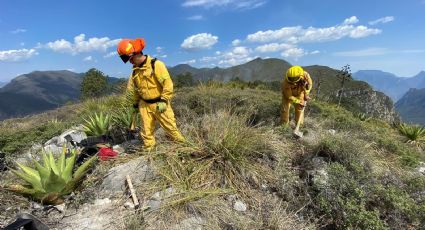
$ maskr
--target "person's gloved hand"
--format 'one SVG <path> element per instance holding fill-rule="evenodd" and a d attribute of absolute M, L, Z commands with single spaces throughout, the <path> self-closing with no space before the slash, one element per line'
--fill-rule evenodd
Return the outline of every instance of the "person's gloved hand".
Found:
<path fill-rule="evenodd" d="M 165 112 L 167 106 L 166 102 L 162 101 L 161 101 L 157 103 L 157 111 L 161 113 Z"/>

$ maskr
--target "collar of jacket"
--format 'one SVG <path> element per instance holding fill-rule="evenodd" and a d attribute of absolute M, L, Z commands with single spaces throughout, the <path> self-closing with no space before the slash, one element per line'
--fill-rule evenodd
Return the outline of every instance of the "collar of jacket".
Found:
<path fill-rule="evenodd" d="M 145 59 L 139 66 L 133 65 L 133 70 L 138 69 L 146 69 L 148 65 L 148 63 L 152 62 L 151 61 L 151 57 L 148 55 L 144 55 L 146 57 Z"/>

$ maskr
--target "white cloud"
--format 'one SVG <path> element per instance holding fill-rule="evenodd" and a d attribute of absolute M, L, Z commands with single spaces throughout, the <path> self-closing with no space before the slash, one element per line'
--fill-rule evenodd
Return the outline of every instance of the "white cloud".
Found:
<path fill-rule="evenodd" d="M 233 9 L 241 9 L 239 10 L 252 9 L 257 8 L 263 5 L 268 1 L 264 0 L 185 0 L 182 5 L 182 6 L 187 7 L 201 7 L 205 8 L 220 7 L 225 7 Z"/>
<path fill-rule="evenodd" d="M 157 53 L 161 53 L 163 51 L 163 47 L 158 46 L 158 47 L 155 48 Z"/>
<path fill-rule="evenodd" d="M 103 56 L 104 58 L 108 58 L 112 57 L 116 55 L 118 56 L 117 52 L 115 51 L 111 51 L 113 52 L 110 52 Z"/>
<path fill-rule="evenodd" d="M 258 57 L 245 57 L 243 58 L 234 58 L 224 59 L 219 61 L 218 65 L 225 67 L 228 67 L 242 64 L 250 61 Z"/>
<path fill-rule="evenodd" d="M 165 54 L 163 55 L 158 56 L 161 58 L 167 58 L 169 56 Z"/>
<path fill-rule="evenodd" d="M 351 30 L 349 37 L 354 38 L 360 38 L 381 33 L 382 31 L 378 29 L 372 29 L 368 28 L 365 26 L 357 26 L 355 29 Z"/>
<path fill-rule="evenodd" d="M 199 20 L 203 20 L 204 19 L 203 15 L 194 15 L 186 18 L 188 19 L 186 20 L 198 21 Z"/>
<path fill-rule="evenodd" d="M 237 46 L 241 44 L 241 40 L 237 39 L 236 39 L 232 41 L 232 45 L 235 46 Z"/>
<path fill-rule="evenodd" d="M 393 21 L 394 21 L 395 18 L 392 16 L 385 16 L 387 17 L 380 18 L 376 20 L 372 21 L 369 22 L 370 25 L 375 25 L 380 23 L 384 23 L 382 24 L 387 23 Z"/>
<path fill-rule="evenodd" d="M 189 60 L 179 63 L 182 64 L 195 64 L 196 62 L 196 60 L 194 59 L 190 60 Z"/>
<path fill-rule="evenodd" d="M 10 33 L 14 34 L 23 33 L 24 33 L 28 30 L 19 28 L 18 29 L 11 31 L 10 32 Z"/>
<path fill-rule="evenodd" d="M 88 56 L 84 58 L 83 61 L 93 61 L 93 60 L 92 56 Z"/>
<path fill-rule="evenodd" d="M 203 57 L 199 59 L 200 62 L 207 63 L 215 61 L 219 59 L 219 57 L 209 56 L 205 56 L 207 57 Z"/>
<path fill-rule="evenodd" d="M 358 19 L 354 16 L 347 19 L 345 19 L 343 23 L 339 25 L 330 27 L 318 28 L 312 27 L 304 28 L 300 26 L 286 27 L 276 30 L 259 31 L 255 33 L 247 35 L 246 39 L 251 42 L 259 42 L 263 43 L 268 42 L 285 42 L 294 44 L 299 43 L 310 43 L 332 41 L 338 40 L 345 37 L 355 38 L 359 38 L 377 34 L 383 32 L 379 29 L 369 28 L 363 25 L 355 26 L 351 23 L 355 23 Z"/>
<path fill-rule="evenodd" d="M 57 40 L 52 42 L 48 42 L 47 44 L 40 46 L 46 48 L 51 49 L 56 52 L 70 53 L 75 55 L 75 54 L 95 51 L 106 52 L 108 48 L 116 46 L 121 39 L 112 40 L 107 37 L 98 38 L 96 37 L 90 38 L 87 40 L 85 40 L 85 34 L 80 34 L 74 38 L 74 44 L 64 39 Z"/>
<path fill-rule="evenodd" d="M 311 52 L 309 53 L 313 55 L 316 54 L 320 54 L 320 51 L 319 50 L 316 50 Z"/>
<path fill-rule="evenodd" d="M 249 55 L 250 51 L 249 52 L 248 48 L 244 47 L 235 47 L 232 52 L 233 54 L 241 56 L 245 56 Z"/>
<path fill-rule="evenodd" d="M 70 42 L 63 39 L 59 40 L 57 40 L 53 42 L 50 42 L 45 45 L 45 47 L 54 50 L 52 51 L 61 52 L 73 52 L 73 46 Z"/>
<path fill-rule="evenodd" d="M 296 27 L 284 27 L 278 30 L 259 31 L 253 34 L 249 34 L 246 39 L 251 42 L 262 42 L 281 41 L 288 40 L 298 34 L 299 34 L 302 29 L 301 25 Z"/>
<path fill-rule="evenodd" d="M 256 58 L 257 57 L 251 57 L 250 55 L 253 51 L 247 48 L 248 47 L 238 46 L 238 47 L 234 47 L 231 51 L 223 53 L 222 55 L 218 56 L 219 61 L 217 65 L 224 66 L 224 67 L 238 65 L 247 62 Z"/>
<path fill-rule="evenodd" d="M 366 48 L 368 49 L 354 50 L 350 51 L 336 52 L 332 54 L 336 56 L 351 57 L 355 57 L 372 56 L 376 56 L 388 54 L 390 51 L 386 48 Z"/>
<path fill-rule="evenodd" d="M 401 53 L 411 53 L 409 54 L 416 53 L 425 53 L 425 49 L 411 49 L 407 50 L 402 50 Z"/>
<path fill-rule="evenodd" d="M 211 47 L 218 42 L 218 37 L 212 35 L 208 33 L 201 33 L 199 34 L 193 35 L 185 39 L 181 45 L 182 48 L 189 51 L 193 51 L 212 48 Z"/>
<path fill-rule="evenodd" d="M 348 25 L 355 24 L 359 22 L 358 18 L 355 16 L 353 16 L 344 20 L 343 25 Z"/>
<path fill-rule="evenodd" d="M 307 53 L 304 49 L 300 48 L 291 48 L 282 52 L 281 55 L 282 56 L 286 58 L 291 58 L 295 60 L 297 60 L 301 57 L 307 55 Z"/>
<path fill-rule="evenodd" d="M 15 62 L 26 60 L 35 55 L 39 55 L 38 54 L 35 49 L 21 49 L 17 50 L 14 50 L 0 51 L 0 61 Z"/>
<path fill-rule="evenodd" d="M 284 43 L 270 43 L 268 44 L 262 45 L 255 48 L 255 51 L 262 53 L 265 53 L 276 52 L 291 48 L 293 47 L 293 45 Z"/>
<path fill-rule="evenodd" d="M 206 56 L 199 59 L 199 62 L 204 63 L 209 63 L 209 65 L 214 66 L 218 65 L 223 67 L 227 67 L 236 65 L 244 63 L 252 60 L 256 58 L 251 56 L 252 52 L 252 50 L 246 47 L 240 46 L 232 48 L 230 51 L 224 52 L 218 52 L 220 51 L 215 52 L 216 56 Z"/>
<path fill-rule="evenodd" d="M 22 42 L 21 41 L 20 46 L 24 46 L 25 44 L 26 43 Z"/>

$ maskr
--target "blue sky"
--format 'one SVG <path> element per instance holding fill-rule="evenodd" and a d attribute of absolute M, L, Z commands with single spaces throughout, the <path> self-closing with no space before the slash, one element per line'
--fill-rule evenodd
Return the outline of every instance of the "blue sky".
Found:
<path fill-rule="evenodd" d="M 394 73 L 400 76 L 412 76 L 425 69 L 425 0 L 380 0 L 376 1 L 308 0 L 179 0 L 153 1 L 105 1 L 85 0 L 64 1 L 2 0 L 0 6 L 0 81 L 7 81 L 21 74 L 37 70 L 59 70 L 66 69 L 77 72 L 84 72 L 93 66 L 114 77 L 127 77 L 130 73 L 131 66 L 123 64 L 115 52 L 118 39 L 144 37 L 147 44 L 145 52 L 162 60 L 170 67 L 184 62 L 197 67 L 226 67 L 243 63 L 257 57 L 274 57 L 284 59 L 293 64 L 306 65 L 326 65 L 337 69 L 346 64 L 350 64 L 353 70 L 368 69 L 378 69 Z"/>

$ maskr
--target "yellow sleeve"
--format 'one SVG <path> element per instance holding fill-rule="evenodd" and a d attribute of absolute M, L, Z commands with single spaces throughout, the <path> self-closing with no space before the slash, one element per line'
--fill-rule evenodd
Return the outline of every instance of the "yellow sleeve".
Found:
<path fill-rule="evenodd" d="M 313 86 L 313 84 L 312 79 L 308 72 L 305 72 L 304 77 L 304 78 L 307 82 L 306 90 L 305 91 L 308 96 L 310 92 Z"/>
<path fill-rule="evenodd" d="M 134 82 L 132 78 L 133 77 L 133 73 L 129 78 L 127 84 L 127 92 L 126 92 L 129 98 L 131 98 L 133 104 L 138 103 L 140 100 L 140 96 L 138 92 L 137 91 L 136 87 L 134 86 Z"/>
<path fill-rule="evenodd" d="M 161 99 L 168 101 L 172 98 L 173 94 L 173 83 L 171 79 L 170 75 L 164 63 L 162 62 L 157 60 L 155 63 L 155 77 L 156 75 L 158 81 L 161 85 L 163 87 L 161 95 Z"/>

